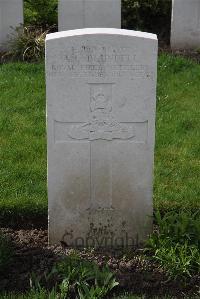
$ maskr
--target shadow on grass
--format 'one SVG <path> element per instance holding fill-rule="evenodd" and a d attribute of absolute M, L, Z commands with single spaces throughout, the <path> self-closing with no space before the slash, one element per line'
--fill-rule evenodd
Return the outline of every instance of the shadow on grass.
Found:
<path fill-rule="evenodd" d="M 0 227 L 10 228 L 15 229 L 30 229 L 34 228 L 39 229 L 47 229 L 48 225 L 48 214 L 47 210 L 39 210 L 33 206 L 32 209 L 23 207 L 20 210 L 20 207 L 15 207 L 11 208 L 1 209 L 0 214 Z"/>

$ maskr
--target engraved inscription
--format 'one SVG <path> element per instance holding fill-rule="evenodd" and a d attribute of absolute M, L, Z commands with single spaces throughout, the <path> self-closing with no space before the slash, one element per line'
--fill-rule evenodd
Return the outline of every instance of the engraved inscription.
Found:
<path fill-rule="evenodd" d="M 49 76 L 54 76 L 61 75 L 66 72 L 71 78 L 92 77 L 102 78 L 109 77 L 118 77 L 131 76 L 135 78 L 148 79 L 152 79 L 152 72 L 151 68 L 147 65 L 143 65 L 137 62 L 137 56 L 131 52 L 133 51 L 128 48 L 124 47 L 93 46 L 83 45 L 80 48 L 70 47 L 62 50 L 58 55 L 60 62 L 59 64 L 57 60 L 49 65 L 47 72 Z M 54 61 L 53 56 L 51 61 Z"/>
<path fill-rule="evenodd" d="M 90 119 L 88 123 L 82 125 L 78 125 L 72 126 L 69 132 L 69 136 L 73 139 L 80 139 L 78 140 L 84 139 L 95 140 L 102 139 L 107 140 L 120 139 L 124 139 L 124 140 L 132 138 L 135 136 L 134 129 L 132 126 L 128 126 L 120 123 L 116 121 L 112 114 L 112 100 L 111 96 L 112 92 L 112 84 L 90 84 Z"/>
<path fill-rule="evenodd" d="M 49 77 L 50 76 L 55 76 L 64 73 L 69 73 L 69 74 L 72 78 L 91 77 L 98 77 L 102 78 L 109 77 L 118 77 L 131 76 L 135 78 L 145 79 L 148 78 L 152 79 L 152 72 L 150 68 L 148 66 L 139 64 L 131 64 L 127 65 L 123 64 L 117 65 L 112 65 L 90 64 L 80 65 L 74 66 L 76 65 L 69 65 L 64 63 L 62 64 L 52 64 L 51 68 L 48 72 Z"/>

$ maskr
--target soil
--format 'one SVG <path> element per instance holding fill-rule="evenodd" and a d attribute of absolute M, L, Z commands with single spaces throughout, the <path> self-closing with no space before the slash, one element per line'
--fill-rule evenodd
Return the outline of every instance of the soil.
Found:
<path fill-rule="evenodd" d="M 185 285 L 180 281 L 171 281 L 167 279 L 163 271 L 149 259 L 143 259 L 143 249 L 138 249 L 133 252 L 101 252 L 89 250 L 80 250 L 79 253 L 82 258 L 95 261 L 99 266 L 108 265 L 112 271 L 116 273 L 117 280 L 120 284 L 116 290 L 118 294 L 125 291 L 136 294 L 147 294 L 148 297 L 156 295 L 171 295 L 178 298 L 182 298 L 186 294 L 189 296 L 197 292 L 198 286 L 200 283 L 200 277 L 194 277 Z M 33 273 L 37 277 L 42 277 L 45 273 L 49 273 L 55 263 L 67 255 L 71 254 L 73 249 L 67 248 L 62 244 L 59 246 L 48 246 L 48 234 L 46 229 L 21 229 L 1 228 L 0 231 L 11 239 L 13 245 L 14 255 L 11 264 L 7 267 L 7 271 L 0 275 L 0 291 L 19 292 L 23 292 L 30 289 L 30 278 Z"/>
<path fill-rule="evenodd" d="M 159 53 L 167 53 L 172 54 L 176 56 L 179 56 L 190 59 L 194 61 L 199 64 L 200 62 L 200 49 L 198 50 L 177 50 L 172 50 L 169 45 L 163 44 L 161 44 L 159 48 Z"/>

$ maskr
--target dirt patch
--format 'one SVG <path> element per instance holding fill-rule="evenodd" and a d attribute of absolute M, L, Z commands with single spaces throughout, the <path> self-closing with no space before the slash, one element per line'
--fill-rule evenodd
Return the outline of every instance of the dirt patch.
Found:
<path fill-rule="evenodd" d="M 190 59 L 196 62 L 196 63 L 200 63 L 200 50 L 172 50 L 169 45 L 161 45 L 159 48 L 159 53 L 167 53 L 171 54 L 175 56 L 179 56 Z"/>
<path fill-rule="evenodd" d="M 144 293 L 149 295 L 164 295 L 168 294 L 180 298 L 185 294 L 194 294 L 197 290 L 197 288 L 200 283 L 200 277 L 193 277 L 186 287 L 179 281 L 169 281 L 162 270 L 149 259 L 144 258 L 143 251 L 142 249 L 138 249 L 130 253 L 114 252 L 97 252 L 93 250 L 82 250 L 78 252 L 82 257 L 88 260 L 94 261 L 101 267 L 104 265 L 108 265 L 112 271 L 116 272 L 116 277 L 120 284 L 116 292 L 127 291 L 138 294 Z M 47 230 L 38 229 L 24 230 L 26 229 L 17 230 L 6 228 L 1 228 L 0 230 L 11 239 L 14 249 L 14 254 L 12 262 L 8 268 L 7 271 L 0 275 L 0 291 L 24 292 L 30 288 L 30 281 L 31 273 L 34 273 L 38 277 L 42 277 L 46 271 L 46 273 L 50 272 L 53 266 L 58 260 L 71 253 L 73 249 L 67 248 L 63 244 L 60 246 L 48 246 L 48 239 Z"/>
<path fill-rule="evenodd" d="M 0 276 L 0 290 L 13 291 L 23 291 L 29 288 L 30 284 L 30 276 L 33 272 L 40 276 L 46 271 L 50 271 L 57 257 L 56 256 L 53 251 L 48 248 L 47 243 L 47 230 L 39 230 L 35 229 L 31 230 L 14 230 L 6 228 L 0 230 L 9 237 L 12 241 L 14 249 L 14 255 L 11 263 L 6 272 Z"/>

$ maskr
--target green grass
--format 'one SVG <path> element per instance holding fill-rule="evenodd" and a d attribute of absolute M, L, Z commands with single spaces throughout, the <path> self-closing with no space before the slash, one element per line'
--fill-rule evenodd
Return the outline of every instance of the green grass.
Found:
<path fill-rule="evenodd" d="M 186 284 L 190 279 L 190 278 L 200 274 L 200 215 L 199 211 L 195 213 L 190 212 L 179 212 L 179 213 L 171 211 L 166 213 L 163 218 L 159 212 L 155 212 L 155 219 L 159 229 L 152 234 L 151 235 L 146 244 L 146 252 L 150 253 L 152 259 L 156 261 L 159 265 L 159 267 L 163 269 L 170 280 L 178 280 Z"/>
<path fill-rule="evenodd" d="M 155 207 L 167 209 L 183 207 L 190 208 L 199 206 L 200 192 L 199 178 L 200 168 L 200 90 L 199 86 L 200 78 L 200 66 L 194 62 L 183 58 L 178 58 L 168 55 L 162 55 L 159 60 L 158 76 L 157 101 L 156 141 L 155 164 L 155 176 L 154 193 Z"/>
<path fill-rule="evenodd" d="M 146 298 L 150 299 L 148 298 L 155 299 L 174 299 L 178 297 L 165 296 L 161 296 L 157 297 L 158 296 L 153 297 L 155 296 L 151 297 L 147 296 L 143 295 L 145 296 L 128 295 L 126 295 L 122 296 L 124 295 L 117 297 L 112 298 L 115 299 L 148 299 Z M 197 299 L 200 297 L 198 296 L 195 296 L 191 297 L 185 297 L 185 299 L 187 298 L 188 299 Z"/>
<path fill-rule="evenodd" d="M 112 298 L 115 299 L 145 299 L 150 297 L 145 296 L 128 295 L 127 295 L 123 295 L 121 296 Z M 153 299 L 172 299 L 174 298 L 167 296 L 163 296 L 165 297 L 151 297 Z"/>
<path fill-rule="evenodd" d="M 0 299 L 56 299 L 58 298 L 56 293 L 53 289 L 51 292 L 49 292 L 43 289 L 42 289 L 38 291 L 32 290 L 31 291 L 24 294 L 19 294 L 9 293 L 0 295 Z"/>
<path fill-rule="evenodd" d="M 0 219 L 2 224 L 23 219 L 32 219 L 42 216 L 47 216 L 46 167 L 46 143 L 45 120 L 45 89 L 44 64 L 9 63 L 0 66 L 0 85 L 1 89 L 0 98 L 1 107 L 0 112 L 1 145 L 0 154 L 1 167 L 0 182 Z M 163 54 L 159 58 L 158 77 L 157 104 L 156 139 L 155 164 L 154 203 L 156 208 L 164 210 L 178 209 L 183 207 L 195 210 L 199 206 L 200 190 L 199 182 L 200 162 L 199 156 L 200 150 L 200 65 L 186 59 Z"/>
<path fill-rule="evenodd" d="M 56 299 L 58 298 L 57 294 L 54 290 L 50 292 L 44 291 L 46 290 L 44 290 L 38 291 L 32 291 L 28 293 L 23 295 L 11 294 L 0 295 L 0 299 Z M 114 299 L 145 299 L 150 298 L 146 296 L 127 295 L 122 296 L 116 297 L 111 298 Z M 151 297 L 153 299 L 173 299 L 176 297 L 165 296 L 163 297 Z M 195 297 L 190 297 L 190 299 L 197 299 L 200 297 L 197 297 L 193 296 Z M 85 299 L 90 299 L 86 297 Z"/>
<path fill-rule="evenodd" d="M 1 90 L 0 101 L 1 105 L 0 114 L 0 124 L 1 136 L 0 142 L 1 146 L 0 153 L 1 168 L 0 181 L 0 214 L 5 223 L 13 219 L 13 223 L 19 216 L 30 218 L 47 214 L 46 170 L 46 145 L 45 122 L 45 94 L 44 65 L 17 63 L 11 63 L 0 66 L 0 84 Z"/>

